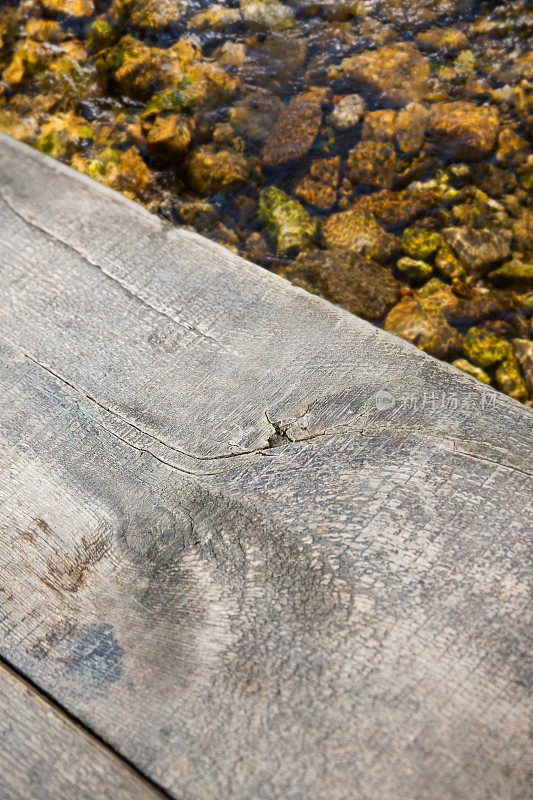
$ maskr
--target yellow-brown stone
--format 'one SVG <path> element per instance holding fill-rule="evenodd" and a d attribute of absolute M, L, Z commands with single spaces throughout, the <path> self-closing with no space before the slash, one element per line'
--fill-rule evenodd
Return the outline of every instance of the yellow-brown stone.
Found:
<path fill-rule="evenodd" d="M 437 102 L 431 107 L 428 125 L 429 131 L 435 144 L 443 151 L 454 158 L 474 161 L 480 160 L 489 154 L 495 143 L 499 128 L 499 120 L 496 111 L 486 106 L 480 106 L 465 101 Z"/>
<path fill-rule="evenodd" d="M 305 202 L 322 210 L 329 210 L 336 203 L 340 163 L 340 155 L 330 158 L 318 159 L 312 163 L 306 175 L 295 184 L 294 194 Z"/>

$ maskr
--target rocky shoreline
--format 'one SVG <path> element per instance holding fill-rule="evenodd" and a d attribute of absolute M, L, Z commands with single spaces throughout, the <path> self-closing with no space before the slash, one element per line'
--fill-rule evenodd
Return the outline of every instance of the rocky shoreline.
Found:
<path fill-rule="evenodd" d="M 533 404 L 533 345 L 530 334 L 533 303 L 533 156 L 530 149 L 533 132 L 533 12 L 525 0 L 502 4 L 419 0 L 314 1 L 244 0 L 226 5 L 170 0 L 25 0 L 8 4 L 0 10 L 0 128 L 114 188 L 181 225 L 189 226 L 265 267 L 408 340 L 522 402 Z"/>

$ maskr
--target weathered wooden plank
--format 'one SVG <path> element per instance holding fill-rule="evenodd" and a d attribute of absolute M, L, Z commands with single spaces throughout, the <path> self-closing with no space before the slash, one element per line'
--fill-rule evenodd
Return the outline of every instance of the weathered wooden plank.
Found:
<path fill-rule="evenodd" d="M 525 797 L 527 767 L 526 658 L 531 500 L 531 412 L 384 333 L 197 237 L 170 227 L 133 204 L 2 136 L 0 169 L 1 395 L 0 560 L 4 590 L 1 653 L 135 764 L 178 798 L 436 798 Z M 378 390 L 388 390 L 395 404 L 375 404 Z"/>
<path fill-rule="evenodd" d="M 165 796 L 154 789 L 89 734 L 66 717 L 37 692 L 6 667 L 0 663 L 0 795 L 3 800 L 111 800 L 161 800 Z"/>

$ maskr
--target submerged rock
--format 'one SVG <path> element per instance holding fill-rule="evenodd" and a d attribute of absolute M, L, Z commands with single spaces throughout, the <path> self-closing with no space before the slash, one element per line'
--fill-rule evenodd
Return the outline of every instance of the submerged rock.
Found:
<path fill-rule="evenodd" d="M 145 122 L 143 126 L 147 146 L 150 151 L 158 151 L 170 155 L 182 155 L 188 148 L 192 139 L 193 127 L 190 119 L 181 114 L 168 113 L 156 116 L 150 123 Z"/>
<path fill-rule="evenodd" d="M 339 131 L 346 131 L 354 127 L 359 121 L 364 112 L 366 105 L 363 99 L 359 94 L 350 94 L 343 97 L 336 103 L 334 108 L 329 117 L 329 120 L 335 129 Z"/>
<path fill-rule="evenodd" d="M 520 261 L 515 259 L 490 272 L 487 278 L 492 285 L 515 289 L 522 292 L 533 288 L 533 264 Z"/>
<path fill-rule="evenodd" d="M 516 167 L 525 162 L 530 151 L 529 143 L 514 130 L 508 127 L 504 127 L 500 132 L 498 139 L 498 147 L 496 157 L 498 163 L 506 167 Z"/>
<path fill-rule="evenodd" d="M 395 138 L 397 146 L 400 152 L 409 155 L 416 153 L 423 146 L 429 115 L 429 113 L 425 107 L 419 103 L 410 103 L 396 115 L 394 126 Z"/>
<path fill-rule="evenodd" d="M 92 15 L 95 9 L 93 0 L 40 0 L 41 5 L 49 12 L 58 14 L 62 14 L 79 18 L 88 17 Z"/>
<path fill-rule="evenodd" d="M 463 348 L 465 355 L 470 362 L 483 369 L 489 369 L 510 356 L 511 348 L 509 343 L 495 333 L 485 328 L 477 327 L 472 327 L 464 337 Z"/>
<path fill-rule="evenodd" d="M 533 258 L 533 209 L 529 208 L 524 208 L 521 212 L 518 218 L 513 224 L 513 233 L 517 243 L 527 256 Z"/>
<path fill-rule="evenodd" d="M 499 121 L 496 112 L 491 108 L 463 101 L 438 102 L 431 107 L 428 124 L 428 129 L 434 141 L 441 150 L 454 158 L 474 161 L 481 160 L 491 151 L 495 144 L 499 126 Z"/>
<path fill-rule="evenodd" d="M 384 326 L 386 330 L 403 338 L 415 345 L 424 351 L 438 358 L 447 358 L 461 352 L 461 335 L 447 321 L 443 314 L 436 310 L 427 310 L 418 297 L 411 295 L 406 295 L 400 301 L 387 315 Z"/>
<path fill-rule="evenodd" d="M 242 16 L 236 8 L 229 8 L 220 4 L 216 4 L 197 13 L 188 23 L 188 27 L 197 30 L 223 28 L 238 23 Z"/>
<path fill-rule="evenodd" d="M 322 111 L 320 102 L 317 97 L 309 93 L 304 93 L 293 97 L 270 132 L 262 151 L 263 164 L 268 167 L 276 167 L 299 160 L 309 152 L 319 131 L 322 118 Z"/>
<path fill-rule="evenodd" d="M 393 184 L 396 171 L 396 155 L 394 147 L 390 143 L 370 140 L 358 143 L 350 152 L 347 160 L 350 180 L 355 185 L 377 188 L 390 188 Z"/>
<path fill-rule="evenodd" d="M 158 49 L 149 47 L 129 34 L 120 39 L 114 47 L 105 53 L 105 57 L 97 62 L 101 69 L 113 75 L 113 79 L 125 94 L 143 100 L 147 100 L 156 92 L 162 89 L 164 84 L 163 76 L 167 74 L 170 66 L 170 62 L 166 53 Z"/>
<path fill-rule="evenodd" d="M 289 8 L 277 0 L 241 0 L 240 5 L 241 16 L 244 22 L 250 27 L 260 30 L 282 30 L 293 27 L 296 23 L 293 14 Z"/>
<path fill-rule="evenodd" d="M 447 53 L 457 52 L 466 49 L 468 45 L 468 40 L 464 32 L 457 28 L 449 27 L 445 28 L 437 27 L 432 27 L 418 33 L 415 40 L 418 45 L 424 49 Z"/>
<path fill-rule="evenodd" d="M 399 43 L 384 46 L 376 50 L 363 51 L 344 60 L 341 65 L 340 74 L 349 77 L 352 82 L 366 91 L 376 101 L 384 101 L 393 105 L 401 106 L 412 101 L 419 100 L 425 91 L 430 70 L 429 64 L 414 45 L 407 43 Z M 332 77 L 336 77 L 339 72 L 333 69 Z"/>
<path fill-rule="evenodd" d="M 208 145 L 204 145 L 191 152 L 187 158 L 185 165 L 185 172 L 187 180 L 192 189 L 201 195 L 213 194 L 246 183 L 250 175 L 250 168 L 247 158 L 242 154 L 232 150 L 220 150 Z"/>
<path fill-rule="evenodd" d="M 453 361 L 451 365 L 470 375 L 485 384 L 490 384 L 491 378 L 489 374 L 479 367 L 472 364 L 464 358 L 460 358 Z"/>
<path fill-rule="evenodd" d="M 424 281 L 431 277 L 433 270 L 432 266 L 426 262 L 406 256 L 404 256 L 398 260 L 396 267 L 401 276 L 408 280 L 419 281 Z"/>
<path fill-rule="evenodd" d="M 263 93 L 255 92 L 240 100 L 230 110 L 230 120 L 236 132 L 245 136 L 254 142 L 263 143 L 267 140 L 276 121 L 285 110 L 285 106 L 278 97 L 270 93 Z"/>
<path fill-rule="evenodd" d="M 322 225 L 322 236 L 326 248 L 335 250 L 346 249 L 379 261 L 386 261 L 398 254 L 401 248 L 398 238 L 387 232 L 377 223 L 375 218 L 371 213 L 354 210 L 349 210 L 331 215 Z"/>
<path fill-rule="evenodd" d="M 155 187 L 155 181 L 153 173 L 148 167 L 135 147 L 131 147 L 124 151 L 120 151 L 112 148 L 106 148 L 95 158 L 89 161 L 77 155 L 71 161 L 72 166 L 127 196 L 132 199 L 145 203 L 153 199 Z"/>
<path fill-rule="evenodd" d="M 443 234 L 446 241 L 468 271 L 475 274 L 483 271 L 491 265 L 504 259 L 509 255 L 512 237 L 511 231 L 505 230 L 491 230 L 485 229 L 475 230 L 464 226 L 444 229 Z"/>
<path fill-rule="evenodd" d="M 402 246 L 404 251 L 413 258 L 425 260 L 429 258 L 444 246 L 444 241 L 440 233 L 422 228 L 406 228 L 403 233 L 402 238 Z"/>
<path fill-rule="evenodd" d="M 395 129 L 394 125 L 396 116 L 396 112 L 392 109 L 378 109 L 380 110 L 370 111 L 365 115 L 361 134 L 361 140 L 373 140 L 383 142 L 391 142 L 394 137 Z"/>
<path fill-rule="evenodd" d="M 92 138 L 93 132 L 86 120 L 71 113 L 52 115 L 41 127 L 41 131 L 35 145 L 37 149 L 55 158 L 59 158 L 79 147 L 82 140 Z"/>
<path fill-rule="evenodd" d="M 306 175 L 295 184 L 294 194 L 305 202 L 322 210 L 329 210 L 336 203 L 340 164 L 340 156 L 335 156 L 331 158 L 318 159 L 312 163 Z"/>
<path fill-rule="evenodd" d="M 379 222 L 386 227 L 394 229 L 407 225 L 423 213 L 427 213 L 441 202 L 442 197 L 440 192 L 432 187 L 414 186 L 405 190 L 397 191 L 382 190 L 369 195 L 363 196 L 356 200 L 355 206 L 356 210 L 369 212 L 373 214 Z"/>
<path fill-rule="evenodd" d="M 191 115 L 193 101 L 178 89 L 153 96 L 141 116 L 141 129 L 145 137 L 148 149 L 168 155 L 182 155 L 190 145 L 194 129 L 194 122 Z"/>
<path fill-rule="evenodd" d="M 175 24 L 183 17 L 187 10 L 188 6 L 187 0 L 132 0 L 128 6 L 127 17 L 127 21 L 132 25 L 137 27 L 156 31 L 167 28 Z"/>
<path fill-rule="evenodd" d="M 435 265 L 439 273 L 445 278 L 451 281 L 456 280 L 464 281 L 467 277 L 467 273 L 464 267 L 447 244 L 443 241 L 443 245 L 438 251 L 435 256 Z"/>
<path fill-rule="evenodd" d="M 512 293 L 501 291 L 488 292 L 484 290 L 469 289 L 464 297 L 457 293 L 456 288 L 445 283 L 436 278 L 432 278 L 416 292 L 416 297 L 423 305 L 426 310 L 442 313 L 450 324 L 463 328 L 469 327 L 475 323 L 497 317 L 505 316 L 517 310 L 518 306 L 517 296 Z"/>
<path fill-rule="evenodd" d="M 104 49 L 114 45 L 118 38 L 119 34 L 116 26 L 104 18 L 97 18 L 92 24 L 89 30 L 88 37 L 88 48 L 91 53 L 97 53 Z"/>
<path fill-rule="evenodd" d="M 9 86 L 13 87 L 18 85 L 25 79 L 43 71 L 48 63 L 51 59 L 51 54 L 42 43 L 36 42 L 30 40 L 26 42 L 19 42 L 16 47 L 10 62 L 3 71 L 2 76 L 2 81 Z"/>
<path fill-rule="evenodd" d="M 316 234 L 316 223 L 308 212 L 304 209 L 302 205 L 277 187 L 271 186 L 260 191 L 258 216 L 265 224 L 276 245 L 277 250 L 282 253 L 298 252 L 310 246 Z"/>
<path fill-rule="evenodd" d="M 495 378 L 497 386 L 505 393 L 509 396 L 520 402 L 525 402 L 528 398 L 528 391 L 524 380 L 520 372 L 518 363 L 512 351 L 510 356 L 503 361 L 497 368 L 495 372 Z"/>
<path fill-rule="evenodd" d="M 383 316 L 399 298 L 400 284 L 392 275 L 390 271 L 371 260 L 345 250 L 323 251 L 315 250 L 300 254 L 293 265 L 285 268 L 282 273 L 292 281 L 307 289 L 318 293 L 327 299 L 366 319 L 374 320 Z"/>

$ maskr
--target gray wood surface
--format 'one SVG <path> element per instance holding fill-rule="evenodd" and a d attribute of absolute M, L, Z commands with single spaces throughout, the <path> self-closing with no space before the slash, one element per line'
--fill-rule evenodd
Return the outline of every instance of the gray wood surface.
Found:
<path fill-rule="evenodd" d="M 4 665 L 0 664 L 0 797 L 4 800 L 163 800 L 163 795 L 153 789 L 89 734 L 76 725 Z"/>
<path fill-rule="evenodd" d="M 172 227 L 130 202 L 0 133 L 0 421 L 1 425 L 0 486 L 1 654 L 144 772 L 179 800 L 311 800 L 522 799 L 528 796 L 528 661 L 532 448 L 532 411 L 395 338 L 295 287 L 193 233 Z"/>

